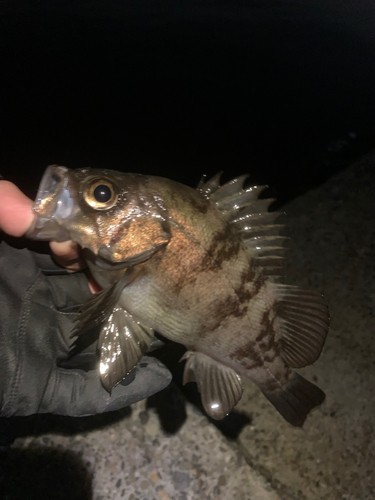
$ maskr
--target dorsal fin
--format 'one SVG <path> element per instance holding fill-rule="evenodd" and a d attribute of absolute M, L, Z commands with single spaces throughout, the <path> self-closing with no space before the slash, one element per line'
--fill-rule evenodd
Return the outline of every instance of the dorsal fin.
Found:
<path fill-rule="evenodd" d="M 215 175 L 207 181 L 206 182 L 206 177 L 207 176 L 203 175 L 197 187 L 197 190 L 207 197 L 208 197 L 217 190 L 220 186 L 220 179 L 222 174 L 222 170 Z"/>
<path fill-rule="evenodd" d="M 290 239 L 282 235 L 285 224 L 277 223 L 284 214 L 279 212 L 267 212 L 274 199 L 259 199 L 259 195 L 268 186 L 254 186 L 244 189 L 243 187 L 248 175 L 242 175 L 220 186 L 221 171 L 206 182 L 204 176 L 200 182 L 197 189 L 207 198 L 215 204 L 228 221 L 232 225 L 239 231 L 252 258 L 255 259 L 272 281 L 279 281 L 283 275 L 283 258 L 287 243 Z"/>

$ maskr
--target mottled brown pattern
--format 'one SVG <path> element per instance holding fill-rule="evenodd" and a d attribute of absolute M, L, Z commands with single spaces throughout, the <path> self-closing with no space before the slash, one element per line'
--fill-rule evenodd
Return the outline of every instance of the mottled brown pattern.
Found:
<path fill-rule="evenodd" d="M 177 296 L 182 292 L 180 291 L 188 285 L 190 285 L 196 282 L 197 278 L 198 277 L 189 272 L 187 269 L 184 273 L 180 272 L 179 280 L 171 282 L 172 289 L 175 295 Z"/>
<path fill-rule="evenodd" d="M 246 303 L 250 301 L 254 297 L 258 294 L 260 289 L 264 282 L 264 277 L 256 273 L 251 262 L 249 265 L 243 272 L 240 279 L 240 284 L 235 291 L 241 303 Z M 255 288 L 253 287 L 255 283 Z"/>
<path fill-rule="evenodd" d="M 236 296 L 229 295 L 222 301 L 218 301 L 215 308 L 215 316 L 219 318 L 223 321 L 226 317 L 230 316 L 239 317 L 244 317 L 247 311 L 247 307 L 242 307 Z"/>
<path fill-rule="evenodd" d="M 118 243 L 121 239 L 123 236 L 122 230 L 121 226 L 117 232 L 118 233 L 113 234 L 113 235 L 110 240 L 110 245 L 112 245 Z"/>
<path fill-rule="evenodd" d="M 270 363 L 274 361 L 277 355 L 274 351 L 267 351 L 263 357 L 264 361 Z"/>
<path fill-rule="evenodd" d="M 262 366 L 263 362 L 262 358 L 256 349 L 257 346 L 255 341 L 250 340 L 244 345 L 239 347 L 233 351 L 230 355 L 231 358 L 239 362 L 244 368 L 249 369 L 254 369 Z"/>
<path fill-rule="evenodd" d="M 276 339 L 275 334 L 274 319 L 275 317 L 273 313 L 271 320 L 270 318 L 270 311 L 265 311 L 262 317 L 261 324 L 261 332 L 256 339 L 259 343 L 259 346 L 265 353 L 264 361 L 272 362 L 280 353 L 280 348 L 279 344 Z"/>
<path fill-rule="evenodd" d="M 241 245 L 240 237 L 235 234 L 232 230 L 229 224 L 226 224 L 224 229 L 215 234 L 213 238 L 210 246 L 207 251 L 207 254 L 214 260 L 218 270 L 222 267 L 223 263 L 229 261 L 235 256 L 237 256 Z"/>
<path fill-rule="evenodd" d="M 256 338 L 256 340 L 257 342 L 261 342 L 267 335 L 267 329 L 262 328 L 260 332 Z"/>
<path fill-rule="evenodd" d="M 168 189 L 167 198 L 164 194 L 164 201 L 171 201 L 172 210 L 177 210 L 178 215 L 181 215 L 179 208 L 183 208 L 185 217 L 189 213 L 195 218 L 197 213 L 203 215 L 207 214 L 211 206 L 211 202 L 200 194 L 200 193 L 185 186 L 175 183 L 173 186 L 174 189 Z"/>
<path fill-rule="evenodd" d="M 215 260 L 208 252 L 203 256 L 200 266 L 197 269 L 197 273 L 201 272 L 210 271 L 217 271 L 220 269 Z"/>
<path fill-rule="evenodd" d="M 171 247 L 169 248 L 169 252 L 167 264 L 163 261 L 160 262 L 163 274 L 166 273 L 166 279 L 168 282 L 175 295 L 178 296 L 185 287 L 194 284 L 200 275 L 195 270 L 202 267 L 199 259 L 199 255 L 195 254 L 191 255 L 191 262 L 181 261 L 180 256 L 183 249 L 187 244 L 185 236 L 180 233 L 178 234 L 174 233 Z"/>
<path fill-rule="evenodd" d="M 254 280 L 256 276 L 256 273 L 253 262 L 251 260 L 248 265 L 243 271 L 241 275 L 241 284 L 245 284 L 246 283 Z"/>
<path fill-rule="evenodd" d="M 188 236 L 180 227 L 176 227 L 173 232 L 171 242 L 169 246 L 168 267 L 166 278 L 176 276 L 170 280 L 170 285 L 173 289 L 174 293 L 177 295 L 187 286 L 191 285 L 197 281 L 198 277 L 201 277 L 210 272 L 218 270 L 218 266 L 212 256 L 210 255 L 197 245 L 192 245 Z M 187 247 L 191 249 L 185 259 L 180 259 L 186 252 Z"/>
<path fill-rule="evenodd" d="M 249 370 L 261 367 L 266 363 L 272 363 L 279 354 L 279 346 L 275 339 L 275 334 L 273 322 L 270 318 L 269 311 L 265 311 L 260 324 L 261 330 L 255 340 L 256 341 L 251 340 L 236 349 L 231 353 L 230 357 L 236 360 L 245 368 Z M 276 388 L 275 381 L 271 381 L 269 390 L 273 390 Z"/>
<path fill-rule="evenodd" d="M 232 258 L 237 256 L 240 249 L 241 240 L 233 234 L 228 224 L 224 228 L 213 236 L 211 242 L 201 261 L 193 271 L 198 274 L 208 271 L 214 271 L 218 272 L 221 270 L 224 263 L 230 261 Z"/>
<path fill-rule="evenodd" d="M 239 299 L 240 303 L 248 303 L 252 297 L 252 293 L 248 283 L 249 282 L 245 282 L 235 289 L 235 292 Z"/>
<path fill-rule="evenodd" d="M 225 299 L 217 300 L 214 305 L 213 312 L 201 325 L 199 332 L 199 336 L 202 338 L 214 331 L 221 326 L 223 322 L 232 316 L 238 318 L 243 318 L 247 313 L 247 306 L 241 305 L 236 297 L 232 295 L 228 295 Z"/>
<path fill-rule="evenodd" d="M 208 210 L 210 202 L 204 198 L 202 196 L 202 200 L 198 200 L 194 197 L 191 197 L 188 201 L 192 207 L 196 210 L 201 214 L 206 214 Z"/>
<path fill-rule="evenodd" d="M 253 296 L 256 296 L 260 291 L 262 287 L 266 281 L 265 275 L 259 272 L 257 272 L 252 284 L 253 286 Z"/>

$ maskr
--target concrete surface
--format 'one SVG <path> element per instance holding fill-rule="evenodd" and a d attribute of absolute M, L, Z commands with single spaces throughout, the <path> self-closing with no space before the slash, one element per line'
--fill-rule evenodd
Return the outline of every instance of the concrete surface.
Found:
<path fill-rule="evenodd" d="M 145 411 L 145 401 L 132 406 L 131 414 L 102 429 L 72 435 L 46 434 L 36 437 L 18 438 L 14 444 L 10 462 L 11 470 L 8 474 L 8 490 L 5 500 L 52 498 L 86 500 L 93 498 L 97 500 L 111 499 L 140 500 L 193 500 L 198 499 L 227 500 L 280 500 L 277 494 L 258 472 L 249 466 L 237 446 L 230 444 L 218 430 L 208 422 L 207 418 L 189 404 L 187 408 L 187 420 L 178 433 L 171 436 L 163 435 L 155 410 Z M 34 484 L 30 478 L 30 471 L 22 470 L 22 452 L 36 455 L 30 462 L 42 459 L 43 467 L 48 466 L 40 453 L 40 447 L 55 451 L 61 458 L 55 467 L 62 477 L 73 467 L 78 470 L 75 476 L 71 471 L 65 484 L 57 483 L 51 477 L 59 474 L 56 470 L 46 475 L 33 464 Z M 82 482 L 89 482 L 93 476 L 93 495 L 91 498 L 88 483 L 77 494 L 77 474 Z M 64 450 L 76 456 L 64 456 Z M 25 490 L 25 484 L 30 484 L 30 490 Z M 86 475 L 81 471 L 86 468 Z"/>
<path fill-rule="evenodd" d="M 317 363 L 301 371 L 308 379 L 316 382 L 327 394 L 326 402 L 308 418 L 302 430 L 292 428 L 279 416 L 253 387 L 249 387 L 237 408 L 253 414 L 253 425 L 245 427 L 239 438 L 239 443 L 249 463 L 264 474 L 285 499 L 369 500 L 375 497 L 375 258 L 375 152 L 333 178 L 324 185 L 295 200 L 284 208 L 288 215 L 290 232 L 294 245 L 288 257 L 288 282 L 321 291 L 329 302 L 331 317 L 331 327 L 323 353 Z"/>
<path fill-rule="evenodd" d="M 375 371 L 374 367 L 375 301 L 374 228 L 375 202 L 375 152 L 330 180 L 326 184 L 294 201 L 285 208 L 289 216 L 289 228 L 295 245 L 289 255 L 288 282 L 322 291 L 330 304 L 332 327 L 323 353 L 317 364 L 300 371 L 308 378 L 315 381 L 327 394 L 326 402 L 309 416 L 303 429 L 295 429 L 288 425 L 255 388 L 248 384 L 237 410 L 251 416 L 252 421 L 242 429 L 237 441 L 231 443 L 191 404 L 187 404 L 187 418 L 178 432 L 170 436 L 163 434 L 155 409 L 145 410 L 145 401 L 135 405 L 131 413 L 101 428 L 64 435 L 58 432 L 16 439 L 8 465 L 8 486 L 13 480 L 13 491 L 8 492 L 7 500 L 26 498 L 15 493 L 28 466 L 35 477 L 34 485 L 30 485 L 30 492 L 55 475 L 67 478 L 65 486 L 51 480 L 50 490 L 27 498 L 89 499 L 176 500 L 214 499 L 219 500 L 319 500 L 369 500 L 375 498 L 375 446 L 374 437 L 375 415 Z M 41 457 L 24 462 L 21 456 L 34 451 L 47 454 L 47 459 Z M 54 472 L 47 467 L 57 456 L 61 457 Z M 55 493 L 59 489 L 65 490 L 66 496 Z M 93 495 L 91 495 L 91 477 L 93 477 Z"/>

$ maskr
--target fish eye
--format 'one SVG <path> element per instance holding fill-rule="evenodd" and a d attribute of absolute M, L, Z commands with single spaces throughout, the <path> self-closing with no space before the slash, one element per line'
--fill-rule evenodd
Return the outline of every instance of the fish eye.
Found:
<path fill-rule="evenodd" d="M 112 192 L 109 186 L 104 184 L 100 184 L 94 189 L 93 194 L 97 202 L 102 203 L 106 203 L 110 200 L 112 196 Z"/>
<path fill-rule="evenodd" d="M 106 210 L 112 207 L 116 204 L 118 196 L 117 189 L 116 187 L 110 180 L 101 178 L 101 179 L 96 178 L 94 179 L 90 179 L 86 184 L 83 189 L 83 197 L 86 203 L 93 208 L 97 210 Z"/>

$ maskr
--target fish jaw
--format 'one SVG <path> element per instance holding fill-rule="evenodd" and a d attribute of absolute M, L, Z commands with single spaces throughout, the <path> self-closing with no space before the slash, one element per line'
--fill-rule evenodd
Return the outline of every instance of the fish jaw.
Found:
<path fill-rule="evenodd" d="M 69 184 L 69 169 L 61 166 L 53 165 L 47 168 L 44 174 L 35 200 L 32 208 L 35 214 L 35 218 L 32 225 L 26 233 L 26 237 L 35 240 L 52 240 L 62 242 L 72 238 L 66 226 L 66 222 L 73 217 L 77 210 L 77 204 L 72 195 Z"/>

